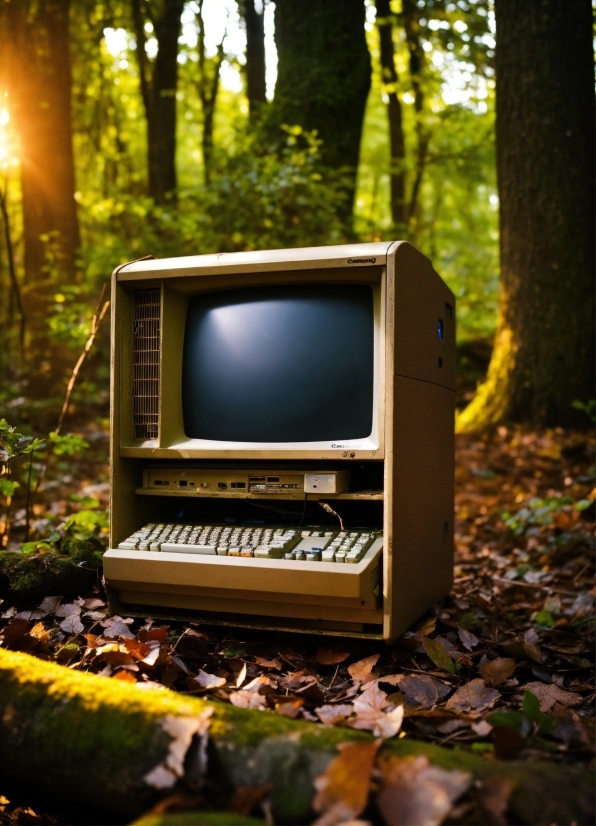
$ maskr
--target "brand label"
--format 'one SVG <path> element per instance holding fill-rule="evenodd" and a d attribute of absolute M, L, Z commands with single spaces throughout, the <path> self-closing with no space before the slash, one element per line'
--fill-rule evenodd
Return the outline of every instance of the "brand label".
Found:
<path fill-rule="evenodd" d="M 346 262 L 349 264 L 372 264 L 376 263 L 376 258 L 351 258 Z"/>
<path fill-rule="evenodd" d="M 362 447 L 360 443 L 356 444 L 342 444 L 332 443 L 331 446 L 332 448 L 349 449 L 353 449 Z"/>

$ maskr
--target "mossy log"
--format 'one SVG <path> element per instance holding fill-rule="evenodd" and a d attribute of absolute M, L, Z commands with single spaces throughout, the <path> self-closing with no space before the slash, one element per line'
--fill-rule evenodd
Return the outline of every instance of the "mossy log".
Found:
<path fill-rule="evenodd" d="M 147 690 L 115 680 L 77 672 L 24 654 L 0 649 L 0 761 L 2 782 L 7 786 L 35 787 L 39 794 L 68 799 L 72 804 L 91 801 L 127 816 L 137 816 L 171 791 L 175 781 L 196 788 L 202 771 L 201 727 L 209 720 L 208 782 L 218 789 L 222 799 L 235 788 L 270 786 L 276 822 L 308 823 L 314 780 L 337 754 L 337 744 L 348 741 L 370 742 L 368 733 L 291 720 L 273 713 L 241 709 L 226 704 L 186 697 L 168 690 Z M 591 771 L 547 762 L 502 762 L 405 738 L 385 742 L 381 752 L 383 758 L 423 755 L 442 768 L 465 770 L 480 779 L 496 774 L 509 780 L 513 790 L 510 800 L 511 815 L 523 823 L 592 823 L 593 779 Z"/>

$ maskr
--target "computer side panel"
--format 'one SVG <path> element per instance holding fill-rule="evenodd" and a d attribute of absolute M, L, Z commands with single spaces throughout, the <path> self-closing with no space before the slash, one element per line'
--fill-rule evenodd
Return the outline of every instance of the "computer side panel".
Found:
<path fill-rule="evenodd" d="M 429 382 L 396 376 L 394 386 L 394 409 L 391 483 L 385 505 L 388 528 L 385 532 L 387 557 L 385 591 L 385 620 L 384 637 L 390 642 L 402 633 L 436 601 L 450 591 L 453 579 L 454 461 L 454 391 Z"/>

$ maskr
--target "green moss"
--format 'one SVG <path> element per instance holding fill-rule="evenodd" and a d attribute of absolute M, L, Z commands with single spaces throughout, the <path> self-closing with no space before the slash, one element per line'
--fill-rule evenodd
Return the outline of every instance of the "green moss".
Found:
<path fill-rule="evenodd" d="M 82 562 L 91 567 L 95 568 L 102 562 L 103 550 L 101 543 L 96 538 L 84 539 L 79 539 L 72 537 L 66 537 L 62 543 L 60 550 L 62 554 L 67 555 L 77 564 Z"/>
<path fill-rule="evenodd" d="M 87 562 L 82 560 L 82 564 L 69 557 L 51 553 L 26 556 L 10 551 L 2 551 L 0 555 L 0 596 L 8 597 L 21 602 L 35 602 L 50 594 L 59 594 L 67 597 L 79 595 L 87 591 L 93 586 L 96 576 L 95 561 L 92 567 L 84 567 Z"/>

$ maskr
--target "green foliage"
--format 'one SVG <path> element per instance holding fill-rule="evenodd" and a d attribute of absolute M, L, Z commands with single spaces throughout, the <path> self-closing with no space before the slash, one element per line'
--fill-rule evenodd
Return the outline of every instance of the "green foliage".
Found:
<path fill-rule="evenodd" d="M 19 487 L 19 483 L 5 478 L 0 478 L 0 494 L 7 498 L 12 497 L 14 494 L 15 490 Z"/>
<path fill-rule="evenodd" d="M 585 413 L 588 418 L 592 423 L 596 422 L 596 399 L 591 399 L 585 402 L 577 400 L 572 403 L 572 407 Z"/>
<path fill-rule="evenodd" d="M 87 540 L 94 536 L 101 535 L 106 536 L 109 528 L 109 517 L 106 511 L 102 510 L 92 510 L 84 509 L 68 517 L 64 525 L 64 529 L 66 536 L 74 538 L 78 540 Z"/>
<path fill-rule="evenodd" d="M 49 434 L 49 438 L 52 444 L 52 448 L 54 453 L 59 456 L 74 456 L 89 448 L 89 444 L 83 439 L 77 435 L 71 434 L 60 435 L 53 431 Z"/>
<path fill-rule="evenodd" d="M 539 699 L 530 690 L 525 690 L 523 696 L 522 711 L 506 711 L 494 712 L 487 716 L 488 721 L 492 726 L 512 728 L 524 738 L 550 733 L 556 727 L 557 721 L 555 717 L 541 712 Z"/>
<path fill-rule="evenodd" d="M 531 535 L 538 529 L 552 524 L 554 515 L 564 509 L 574 504 L 574 498 L 567 496 L 544 499 L 533 498 L 515 514 L 504 512 L 502 518 L 507 526 L 516 536 Z M 574 506 L 579 510 L 584 508 L 583 501 L 588 501 L 587 508 L 592 503 L 588 500 L 582 500 Z"/>
<path fill-rule="evenodd" d="M 35 451 L 43 447 L 43 441 L 37 438 L 29 437 L 25 436 L 17 431 L 16 427 L 10 425 L 3 417 L 0 421 L 0 462 L 7 465 L 14 460 L 31 454 Z"/>

